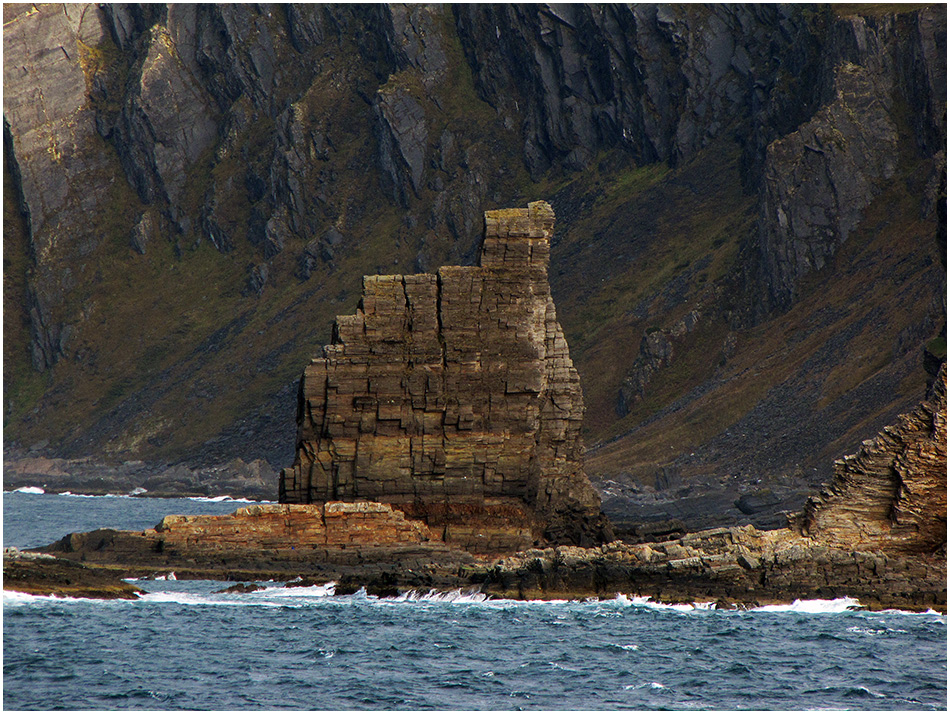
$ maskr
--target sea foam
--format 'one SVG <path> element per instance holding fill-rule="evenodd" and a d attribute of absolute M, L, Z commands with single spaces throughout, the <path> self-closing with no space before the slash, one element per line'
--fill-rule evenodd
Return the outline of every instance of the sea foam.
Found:
<path fill-rule="evenodd" d="M 393 602 L 423 602 L 446 603 L 460 604 L 467 603 L 479 603 L 484 602 L 489 599 L 486 594 L 475 591 L 462 592 L 461 588 L 446 592 L 442 592 L 434 590 L 430 590 L 424 593 L 419 591 L 409 591 L 389 600 Z"/>
<path fill-rule="evenodd" d="M 668 610 L 680 612 L 686 612 L 716 610 L 715 602 L 700 602 L 673 604 L 662 603 L 653 601 L 651 597 L 647 596 L 629 596 L 619 592 L 612 602 L 625 606 L 641 607 L 659 610 Z"/>
<path fill-rule="evenodd" d="M 769 605 L 753 608 L 750 612 L 789 612 L 815 614 L 827 614 L 840 613 L 862 608 L 860 602 L 856 598 L 845 597 L 832 600 L 802 600 L 796 599 L 792 604 Z"/>
<path fill-rule="evenodd" d="M 60 604 L 105 603 L 111 604 L 116 603 L 120 604 L 137 602 L 137 600 L 131 599 L 73 597 L 54 595 L 37 595 L 7 590 L 3 590 L 3 606 L 15 606 L 13 607 L 35 604 L 44 604 L 51 603 Z"/>

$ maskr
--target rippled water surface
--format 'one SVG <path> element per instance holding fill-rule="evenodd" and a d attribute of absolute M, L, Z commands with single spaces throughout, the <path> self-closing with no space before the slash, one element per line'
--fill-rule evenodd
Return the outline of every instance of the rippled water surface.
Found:
<path fill-rule="evenodd" d="M 778 611 L 725 612 L 701 607 L 660 607 L 625 597 L 599 602 L 524 603 L 461 595 L 380 600 L 360 595 L 334 597 L 330 587 L 286 588 L 270 582 L 263 591 L 246 594 L 215 593 L 228 584 L 203 581 L 138 581 L 150 594 L 136 602 L 61 600 L 4 593 L 4 709 L 90 708 L 95 709 L 724 709 L 946 709 L 946 617 L 933 614 L 873 613 L 846 610 L 848 602 L 804 603 Z M 73 499 L 71 508 L 123 508 L 120 499 Z M 7 515 L 11 507 L 29 510 L 22 494 L 5 494 L 5 545 L 27 545 L 9 541 Z M 65 503 L 70 497 L 30 496 Z"/>

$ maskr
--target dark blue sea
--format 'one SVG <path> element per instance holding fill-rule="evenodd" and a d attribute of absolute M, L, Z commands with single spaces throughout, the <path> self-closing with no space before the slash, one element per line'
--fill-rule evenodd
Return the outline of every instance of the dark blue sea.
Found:
<path fill-rule="evenodd" d="M 356 595 L 334 597 L 332 586 L 284 588 L 281 583 L 265 583 L 265 590 L 247 594 L 220 594 L 227 583 L 205 581 L 139 580 L 148 595 L 136 602 L 55 599 L 3 593 L 3 706 L 5 710 L 48 709 L 333 710 L 368 709 L 718 710 L 757 709 L 945 710 L 947 706 L 947 618 L 940 615 L 857 611 L 852 600 L 799 602 L 789 606 L 748 611 L 718 611 L 707 605 L 662 606 L 622 595 L 607 601 L 565 602 L 492 601 L 472 593 L 418 594 L 393 600 Z M 168 513 L 229 513 L 241 504 L 177 499 L 59 496 L 4 492 L 4 546 L 27 547 L 51 542 L 70 532 L 107 526 L 134 529 L 150 528 Z"/>

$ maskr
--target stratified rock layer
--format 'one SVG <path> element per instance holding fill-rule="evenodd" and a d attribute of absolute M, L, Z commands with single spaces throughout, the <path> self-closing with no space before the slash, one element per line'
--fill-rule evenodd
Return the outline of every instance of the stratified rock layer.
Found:
<path fill-rule="evenodd" d="M 422 521 L 407 519 L 403 513 L 386 504 L 330 502 L 310 505 L 256 504 L 240 508 L 230 515 L 166 516 L 156 527 L 140 531 L 119 531 L 108 529 L 70 534 L 45 549 L 61 558 L 92 564 L 118 566 L 130 575 L 172 570 L 184 577 L 234 577 L 236 573 L 250 574 L 251 578 L 268 578 L 289 573 L 313 575 L 323 573 L 334 579 L 354 568 L 374 574 L 386 569 L 412 571 L 445 566 L 451 570 L 473 560 L 471 554 L 445 545 Z"/>
<path fill-rule="evenodd" d="M 191 549 L 231 551 L 248 547 L 289 551 L 298 549 L 343 548 L 350 546 L 389 546 L 399 544 L 416 544 L 433 540 L 428 528 L 419 521 L 407 520 L 402 513 L 385 504 L 332 502 L 320 505 L 254 505 L 239 509 L 233 514 L 222 516 L 199 515 L 195 516 L 167 515 L 154 530 L 162 537 L 163 548 L 184 551 Z"/>
<path fill-rule="evenodd" d="M 548 262 L 555 215 L 547 203 L 535 202 L 526 209 L 487 211 L 480 267 L 442 267 L 437 274 L 365 276 L 362 301 L 356 315 L 337 317 L 332 344 L 304 370 L 298 414 L 298 443 L 296 463 L 281 474 L 280 501 L 287 503 L 310 503 L 334 500 L 365 500 L 391 503 L 439 530 L 445 541 L 478 551 L 512 550 L 541 538 L 584 545 L 600 539 L 599 498 L 582 471 L 579 432 L 584 409 L 580 383 L 557 319 L 548 281 Z"/>
<path fill-rule="evenodd" d="M 716 602 L 718 606 L 755 606 L 804 599 L 854 598 L 870 609 L 892 608 L 946 611 L 946 560 L 942 557 L 905 554 L 824 544 L 786 529 L 763 531 L 747 526 L 706 530 L 663 543 L 625 544 L 619 541 L 596 548 L 561 547 L 529 550 L 498 560 L 489 567 L 468 566 L 472 581 L 480 583 L 482 592 L 497 596 L 522 598 L 611 597 L 617 593 L 645 596 L 661 602 Z"/>
<path fill-rule="evenodd" d="M 803 532 L 825 542 L 849 545 L 870 545 L 881 548 L 917 552 L 932 552 L 946 549 L 947 507 L 947 433 L 946 366 L 945 361 L 928 398 L 911 413 L 900 416 L 898 424 L 886 427 L 876 438 L 864 442 L 859 452 L 836 461 L 834 479 L 818 496 L 810 498 L 804 512 Z"/>

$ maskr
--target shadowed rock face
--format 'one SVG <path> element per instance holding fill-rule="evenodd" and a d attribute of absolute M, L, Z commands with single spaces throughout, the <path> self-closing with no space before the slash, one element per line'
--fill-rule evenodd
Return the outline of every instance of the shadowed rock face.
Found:
<path fill-rule="evenodd" d="M 548 262 L 555 215 L 547 203 L 535 202 L 526 209 L 487 211 L 480 267 L 442 267 L 437 274 L 370 276 L 364 278 L 363 298 L 356 315 L 337 318 L 333 343 L 304 370 L 298 414 L 298 449 L 294 466 L 283 471 L 280 486 L 281 503 L 308 503 L 335 500 L 369 500 L 387 502 L 441 530 L 445 541 L 477 550 L 500 550 L 522 547 L 541 537 L 554 542 L 588 543 L 601 539 L 600 500 L 582 470 L 579 432 L 584 411 L 580 383 L 557 319 L 548 281 Z"/>

